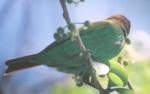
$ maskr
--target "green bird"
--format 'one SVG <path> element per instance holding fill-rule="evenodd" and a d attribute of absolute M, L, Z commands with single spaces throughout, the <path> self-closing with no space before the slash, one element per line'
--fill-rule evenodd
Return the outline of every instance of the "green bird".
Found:
<path fill-rule="evenodd" d="M 70 36 L 61 41 L 57 42 L 58 41 L 55 41 L 50 45 L 46 48 L 40 52 L 36 54 L 13 59 L 6 61 L 6 64 L 8 67 L 5 73 L 8 74 L 19 70 L 36 66 L 41 65 L 46 65 L 50 67 L 54 67 L 58 69 L 58 71 L 73 74 L 80 77 L 85 79 L 85 83 L 90 83 L 88 82 L 89 79 L 89 71 L 90 71 L 88 66 L 86 60 L 82 57 L 80 49 L 77 44 L 76 41 L 72 41 Z M 92 59 L 97 63 L 99 63 L 104 64 L 109 66 L 108 60 L 112 59 L 114 57 L 120 53 L 122 49 L 126 44 L 126 43 L 130 43 L 129 39 L 127 37 L 129 33 L 130 29 L 130 22 L 125 16 L 121 15 L 116 15 L 109 17 L 105 20 L 91 23 L 89 27 L 85 29 L 82 26 L 79 30 L 80 36 L 84 44 L 87 49 L 90 49 Z M 83 83 L 79 83 L 79 85 L 81 84 Z"/>

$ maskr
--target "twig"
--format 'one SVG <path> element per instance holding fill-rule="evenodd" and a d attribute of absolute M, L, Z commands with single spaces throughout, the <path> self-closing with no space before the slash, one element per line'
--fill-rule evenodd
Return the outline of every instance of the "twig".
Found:
<path fill-rule="evenodd" d="M 68 24 L 70 24 L 71 23 L 71 19 L 70 19 L 69 15 L 66 4 L 65 0 L 60 0 L 60 3 L 63 10 L 63 16 L 65 20 L 67 23 Z"/>
<path fill-rule="evenodd" d="M 133 88 L 130 83 L 131 82 L 126 83 L 128 84 L 129 89 L 132 89 L 133 91 Z"/>
<path fill-rule="evenodd" d="M 81 52 L 82 52 L 83 56 L 88 63 L 86 64 L 93 70 L 94 69 L 92 65 L 93 59 L 92 61 L 91 55 L 89 51 L 85 46 L 81 38 L 77 29 L 76 28 L 71 32 L 75 32 L 76 34 L 74 36 L 75 39 L 80 48 Z M 70 19 L 66 4 L 65 0 L 60 0 L 61 5 L 63 10 L 63 16 L 65 20 L 68 25 L 71 24 L 71 19 Z M 104 94 L 104 90 L 99 83 L 96 77 L 95 73 L 91 73 L 93 74 L 91 76 L 94 81 L 94 83 L 87 83 L 90 85 L 98 89 L 99 89 L 101 94 Z"/>

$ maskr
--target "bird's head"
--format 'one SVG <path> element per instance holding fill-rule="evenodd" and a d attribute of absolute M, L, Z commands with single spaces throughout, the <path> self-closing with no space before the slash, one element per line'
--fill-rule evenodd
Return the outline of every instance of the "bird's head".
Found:
<path fill-rule="evenodd" d="M 119 25 L 122 29 L 124 33 L 125 37 L 126 38 L 127 38 L 128 34 L 129 36 L 131 24 L 130 22 L 125 16 L 121 15 L 114 15 L 109 17 L 105 20 L 107 20 L 110 21 Z M 129 41 L 128 38 L 127 41 Z"/>
<path fill-rule="evenodd" d="M 117 24 L 121 26 L 121 28 L 125 30 L 127 35 L 129 34 L 131 25 L 130 21 L 124 16 L 122 15 L 115 15 L 108 17 L 107 20 L 110 20 Z"/>

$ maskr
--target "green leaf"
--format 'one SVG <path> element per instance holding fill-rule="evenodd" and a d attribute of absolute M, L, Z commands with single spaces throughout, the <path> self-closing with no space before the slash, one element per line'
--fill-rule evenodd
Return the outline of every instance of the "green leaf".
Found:
<path fill-rule="evenodd" d="M 123 82 L 124 87 L 128 82 L 128 74 L 126 69 L 119 63 L 114 61 L 115 62 L 110 62 L 110 66 L 111 72 L 115 73 L 119 78 L 120 76 L 120 78 Z"/>
<path fill-rule="evenodd" d="M 107 77 L 109 76 L 103 75 L 104 76 L 100 75 L 102 76 L 96 75 L 97 78 L 100 84 L 103 88 L 103 89 L 107 89 L 108 85 L 109 78 Z"/>
<path fill-rule="evenodd" d="M 109 80 L 110 78 L 109 83 L 109 87 L 114 86 L 123 86 L 124 84 L 124 83 L 120 77 L 119 77 L 114 73 L 110 72 L 108 75 Z"/>
<path fill-rule="evenodd" d="M 135 94 L 133 90 L 124 88 L 118 88 L 118 90 L 116 90 L 120 93 L 118 94 Z"/>

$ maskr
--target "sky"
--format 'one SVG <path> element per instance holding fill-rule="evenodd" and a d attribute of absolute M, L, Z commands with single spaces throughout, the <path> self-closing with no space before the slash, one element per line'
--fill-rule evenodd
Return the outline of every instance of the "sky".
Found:
<path fill-rule="evenodd" d="M 24 88 L 20 88 L 20 85 L 27 87 L 29 86 L 35 89 L 40 87 L 40 83 L 45 82 L 52 83 L 58 80 L 66 78 L 66 74 L 61 73 L 56 71 L 55 69 L 44 66 L 40 66 L 25 70 L 16 73 L 10 77 L 7 78 L 6 82 L 9 81 L 9 83 L 4 85 L 4 81 L 2 75 L 6 67 L 4 63 L 9 59 L 19 57 L 36 53 L 40 51 L 49 45 L 54 41 L 53 35 L 56 31 L 59 26 L 65 26 L 66 24 L 62 16 L 62 10 L 58 0 L 0 0 L 0 71 L 0 77 L 1 87 L 7 86 L 4 94 L 9 94 L 15 92 L 14 94 L 23 94 L 23 91 L 30 91 L 30 89 L 22 90 Z M 111 15 L 120 14 L 124 15 L 130 20 L 132 25 L 131 30 L 130 38 L 132 39 L 133 43 L 133 47 L 139 43 L 141 43 L 141 47 L 134 49 L 138 53 L 133 54 L 146 54 L 149 58 L 150 48 L 149 42 L 150 40 L 150 28 L 149 24 L 150 20 L 150 7 L 149 9 L 150 4 L 150 0 L 85 0 L 85 2 L 81 3 L 77 6 L 72 5 L 68 5 L 70 15 L 73 22 L 84 22 L 85 20 L 94 21 L 98 21 L 103 20 Z M 49 94 L 43 88 L 44 94 Z M 135 49 L 142 49 L 140 51 Z M 30 94 L 35 94 L 33 93 L 27 93 Z M 47 87 L 49 85 L 44 85 Z"/>

